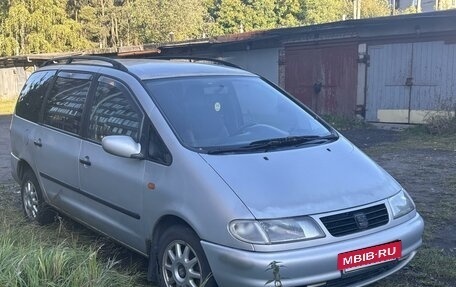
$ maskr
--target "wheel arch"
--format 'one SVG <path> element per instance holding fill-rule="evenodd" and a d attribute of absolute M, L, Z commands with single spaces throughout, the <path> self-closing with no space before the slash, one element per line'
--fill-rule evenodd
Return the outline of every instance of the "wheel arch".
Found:
<path fill-rule="evenodd" d="M 180 217 L 175 215 L 169 215 L 165 215 L 160 218 L 155 225 L 153 229 L 151 237 L 147 243 L 148 249 L 147 253 L 149 256 L 149 263 L 147 275 L 148 280 L 153 282 L 157 282 L 156 270 L 157 266 L 157 262 L 158 244 L 161 234 L 169 227 L 177 225 L 181 225 L 189 228 L 200 238 L 198 234 L 194 228 L 186 221 Z"/>
<path fill-rule="evenodd" d="M 17 166 L 17 173 L 19 180 L 23 180 L 22 179 L 26 171 L 29 170 L 35 173 L 33 169 L 29 163 L 25 160 L 24 159 L 20 159 Z M 36 177 L 36 174 L 35 175 Z"/>

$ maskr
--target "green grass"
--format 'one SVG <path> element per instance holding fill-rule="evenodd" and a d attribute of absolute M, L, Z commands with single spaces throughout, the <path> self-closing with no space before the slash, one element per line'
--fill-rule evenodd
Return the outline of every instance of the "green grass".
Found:
<path fill-rule="evenodd" d="M 105 242 L 88 230 L 74 230 L 64 220 L 45 227 L 35 225 L 26 221 L 19 208 L 18 195 L 11 192 L 11 186 L 0 186 L 0 195 L 2 199 L 0 207 L 0 287 L 35 287 L 47 286 L 51 287 L 76 286 L 96 287 L 111 286 L 139 286 L 144 279 L 144 275 L 134 263 L 127 266 L 116 259 L 117 255 L 114 248 L 111 253 L 102 251 Z"/>
<path fill-rule="evenodd" d="M 456 151 L 456 134 L 452 134 L 436 135 L 428 133 L 425 126 L 415 126 L 404 131 L 402 135 L 402 139 L 399 147 L 409 146 L 410 147 L 425 148 L 429 148 L 443 150 Z"/>
<path fill-rule="evenodd" d="M 360 119 L 353 117 L 347 117 L 343 116 L 331 115 L 327 114 L 329 115 L 322 115 L 321 117 L 328 123 L 338 130 L 344 130 L 356 128 L 367 127 L 368 125 L 366 122 Z"/>
<path fill-rule="evenodd" d="M 373 285 L 372 287 L 404 287 L 421 286 L 444 287 L 454 286 L 454 282 L 456 282 L 456 254 L 449 254 L 439 249 L 430 247 L 423 246 L 418 252 L 415 258 L 403 269 L 399 272 Z"/>
<path fill-rule="evenodd" d="M 387 152 L 399 152 L 403 150 L 412 149 L 429 149 L 447 151 L 456 151 L 456 134 L 452 134 L 438 135 L 429 134 L 424 126 L 417 126 L 406 129 L 401 132 L 399 141 L 393 143 L 389 143 L 371 147 L 365 152 L 372 155 L 381 154 Z"/>
<path fill-rule="evenodd" d="M 433 179 L 433 186 L 438 190 L 437 194 L 429 193 L 427 200 L 417 204 L 417 208 L 425 220 L 425 230 L 423 238 L 423 245 L 409 265 L 399 272 L 373 285 L 373 287 L 401 287 L 422 286 L 445 287 L 455 286 L 456 278 L 456 244 L 451 245 L 456 239 L 454 224 L 456 220 L 456 211 L 454 207 L 456 203 L 456 176 L 452 170 L 446 170 L 430 159 L 423 162 L 419 162 L 413 167 L 415 171 L 410 173 L 414 177 L 427 178 L 429 172 L 441 171 L 440 175 Z M 406 152 L 414 149 L 416 154 L 427 154 L 430 150 L 437 151 L 442 151 L 449 155 L 456 150 L 456 134 L 432 135 L 428 133 L 425 126 L 416 126 L 402 132 L 400 141 L 366 149 L 367 153 L 380 158 L 385 154 L 392 153 L 406 157 L 411 155 Z M 413 182 L 412 178 L 404 178 L 405 181 L 409 180 Z M 451 161 L 451 156 L 446 160 Z"/>

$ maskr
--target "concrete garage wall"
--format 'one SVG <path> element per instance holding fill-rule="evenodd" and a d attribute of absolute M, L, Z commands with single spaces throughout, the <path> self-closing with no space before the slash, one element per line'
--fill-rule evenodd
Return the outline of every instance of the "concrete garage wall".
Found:
<path fill-rule="evenodd" d="M 220 58 L 224 60 L 240 66 L 245 69 L 249 71 L 260 75 L 278 85 L 279 81 L 278 63 L 279 55 L 278 48 L 273 48 L 271 49 L 262 49 L 241 51 L 227 52 L 223 53 Z"/>
<path fill-rule="evenodd" d="M 5 100 L 16 98 L 26 80 L 30 74 L 30 72 L 25 70 L 27 69 L 23 67 L 15 67 L 11 68 L 4 68 L 0 69 L 0 99 Z"/>
<path fill-rule="evenodd" d="M 241 50 L 225 50 L 221 48 L 213 49 L 203 49 L 199 51 L 173 51 L 172 48 L 167 48 L 171 51 L 166 51 L 161 54 L 164 56 L 171 56 L 176 55 L 182 57 L 188 56 L 210 58 L 223 60 L 237 65 L 246 70 L 262 76 L 275 84 L 279 84 L 279 48 L 247 49 L 248 45 L 243 45 Z"/>

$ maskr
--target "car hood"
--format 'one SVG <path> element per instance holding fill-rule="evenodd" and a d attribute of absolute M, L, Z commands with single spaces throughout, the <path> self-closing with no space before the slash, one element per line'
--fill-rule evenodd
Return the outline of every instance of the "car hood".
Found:
<path fill-rule="evenodd" d="M 257 219 L 289 217 L 322 213 L 355 207 L 387 198 L 397 193 L 402 188 L 391 176 L 343 137 L 332 143 L 295 149 L 249 154 L 235 154 L 215 155 L 201 154 L 204 160 L 210 165 L 238 196 Z"/>

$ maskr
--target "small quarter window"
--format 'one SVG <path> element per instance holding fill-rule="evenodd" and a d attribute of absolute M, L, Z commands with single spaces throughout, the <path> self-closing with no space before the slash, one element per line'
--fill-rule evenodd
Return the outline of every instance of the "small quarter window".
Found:
<path fill-rule="evenodd" d="M 149 133 L 149 143 L 148 152 L 150 159 L 156 162 L 166 165 L 170 165 L 172 161 L 172 158 L 170 153 L 155 128 L 151 127 Z"/>
<path fill-rule="evenodd" d="M 101 77 L 98 83 L 90 114 L 89 121 L 88 138 L 100 142 L 104 136 L 113 135 L 126 135 L 131 137 L 137 142 L 139 142 L 139 136 L 142 117 L 136 108 L 131 104 L 130 95 L 122 84 L 114 80 L 105 77 Z"/>
<path fill-rule="evenodd" d="M 78 134 L 80 128 L 84 104 L 88 94 L 91 82 L 91 74 L 79 74 L 64 72 L 59 74 L 48 98 L 44 111 L 43 123 L 74 134 Z"/>
<path fill-rule="evenodd" d="M 19 96 L 18 101 L 16 107 L 16 115 L 33 122 L 37 122 L 39 118 L 39 115 L 44 98 L 48 87 L 53 75 L 55 74 L 55 71 L 42 71 L 34 73 L 30 76 L 22 90 Z"/>

